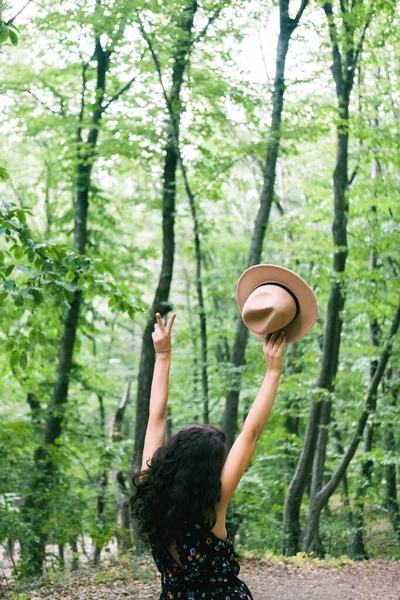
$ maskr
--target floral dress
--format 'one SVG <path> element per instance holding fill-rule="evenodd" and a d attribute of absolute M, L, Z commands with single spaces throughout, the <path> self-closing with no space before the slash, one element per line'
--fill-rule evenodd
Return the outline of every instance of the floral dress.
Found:
<path fill-rule="evenodd" d="M 229 536 L 225 542 L 219 538 L 213 533 L 202 530 L 199 524 L 188 530 L 176 541 L 176 548 L 182 567 L 178 565 L 168 550 L 158 551 L 153 547 L 151 552 L 162 577 L 162 590 L 159 600 L 254 600 L 252 595 L 246 584 L 238 578 L 240 566 L 236 558 L 233 543 Z"/>

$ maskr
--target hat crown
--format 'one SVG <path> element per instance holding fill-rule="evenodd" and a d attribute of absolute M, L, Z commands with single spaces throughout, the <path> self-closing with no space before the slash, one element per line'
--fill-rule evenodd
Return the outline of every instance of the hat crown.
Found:
<path fill-rule="evenodd" d="M 258 338 L 263 340 L 267 334 L 284 328 L 287 342 L 292 342 L 301 338 L 311 330 L 317 318 L 317 304 L 315 296 L 309 285 L 298 275 L 285 267 L 269 264 L 258 264 L 250 267 L 240 275 L 237 286 L 237 300 L 242 317 L 247 327 Z M 259 302 L 262 296 L 264 301 Z M 278 291 L 281 287 L 283 291 Z"/>
<path fill-rule="evenodd" d="M 244 322 L 254 333 L 264 336 L 283 328 L 292 322 L 296 316 L 297 308 L 293 295 L 277 282 L 268 282 L 268 284 L 261 284 L 250 294 L 245 303 L 242 310 L 242 317 Z"/>

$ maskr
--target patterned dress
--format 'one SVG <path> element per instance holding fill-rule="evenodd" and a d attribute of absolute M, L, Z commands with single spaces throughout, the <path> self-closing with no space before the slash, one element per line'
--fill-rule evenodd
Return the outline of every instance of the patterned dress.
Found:
<path fill-rule="evenodd" d="M 238 578 L 240 566 L 236 558 L 233 543 L 229 536 L 225 542 L 217 537 L 214 533 L 205 531 L 198 524 L 193 529 L 188 529 L 176 542 L 176 548 L 182 567 L 178 565 L 168 550 L 158 551 L 153 547 L 151 552 L 162 577 L 162 590 L 159 600 L 253 600 L 253 596 L 245 583 Z"/>

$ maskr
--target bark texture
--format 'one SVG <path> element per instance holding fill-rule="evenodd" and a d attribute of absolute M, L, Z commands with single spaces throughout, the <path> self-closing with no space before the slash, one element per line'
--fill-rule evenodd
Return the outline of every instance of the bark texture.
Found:
<path fill-rule="evenodd" d="M 400 511 L 398 499 L 396 465 L 396 441 L 394 429 L 394 425 L 390 423 L 385 426 L 384 439 L 386 453 L 391 460 L 387 461 L 385 472 L 386 478 L 386 505 L 389 519 L 391 523 L 398 543 L 400 544 Z M 393 369 L 390 369 L 390 374 L 388 378 L 390 387 L 386 402 L 388 408 L 395 409 L 397 403 L 399 382 L 394 382 Z"/>
<path fill-rule="evenodd" d="M 339 120 L 337 127 L 337 141 L 336 164 L 333 175 L 334 203 L 334 214 L 332 232 L 334 245 L 332 282 L 328 303 L 320 370 L 316 386 L 317 390 L 313 397 L 303 447 L 285 498 L 284 513 L 284 554 L 296 554 L 300 548 L 300 508 L 310 472 L 312 473 L 310 496 L 310 505 L 306 528 L 302 545 L 303 550 L 310 551 L 315 548 L 318 538 L 321 507 L 316 500 L 322 486 L 328 439 L 328 426 L 331 420 L 332 408 L 331 396 L 338 367 L 342 324 L 341 316 L 345 303 L 344 276 L 348 249 L 347 244 L 348 190 L 350 182 L 348 172 L 349 114 L 350 95 L 353 87 L 355 70 L 369 20 L 366 18 L 358 43 L 355 42 L 355 21 L 350 21 L 347 17 L 347 9 L 341 4 L 343 27 L 346 33 L 345 40 L 339 38 L 338 30 L 333 13 L 332 3 L 328 2 L 322 5 L 327 19 L 333 57 L 332 72 L 336 90 Z M 353 10 L 359 10 L 359 1 L 353 4 Z M 339 47 L 343 41 L 343 52 Z"/>
<path fill-rule="evenodd" d="M 269 140 L 265 164 L 263 171 L 263 184 L 260 196 L 260 204 L 253 231 L 247 266 L 249 267 L 260 263 L 265 233 L 268 225 L 271 207 L 273 202 L 277 160 L 280 144 L 280 131 L 284 101 L 285 81 L 285 66 L 291 35 L 298 25 L 309 0 L 303 0 L 295 18 L 289 18 L 289 0 L 280 0 L 279 4 L 280 12 L 280 29 L 278 39 L 276 66 L 274 84 L 272 117 L 269 134 Z M 223 425 L 227 438 L 227 445 L 232 445 L 236 436 L 241 377 L 245 363 L 245 355 L 248 338 L 248 330 L 239 316 L 237 323 L 236 332 L 231 355 L 231 361 L 233 373 L 231 380 L 231 386 L 228 392 L 226 400 Z"/>
<path fill-rule="evenodd" d="M 137 473 L 140 468 L 149 413 L 149 404 L 152 378 L 154 369 L 155 359 L 152 337 L 153 328 L 155 323 L 155 313 L 158 312 L 163 316 L 170 310 L 169 297 L 174 265 L 175 243 L 175 235 L 174 230 L 175 220 L 176 178 L 178 158 L 175 136 L 179 137 L 180 123 L 182 111 L 181 92 L 189 55 L 192 45 L 192 33 L 194 17 L 198 6 L 196 1 L 191 0 L 180 14 L 180 20 L 179 25 L 180 33 L 173 59 L 172 84 L 169 96 L 169 101 L 173 109 L 173 114 L 168 124 L 163 176 L 162 229 L 163 234 L 162 251 L 162 265 L 158 283 L 143 334 L 137 389 L 136 410 L 135 441 L 132 462 L 132 474 Z M 148 37 L 142 26 L 142 33 L 144 37 Z"/>
<path fill-rule="evenodd" d="M 315 495 L 312 504 L 310 502 L 310 508 L 304 535 L 304 545 L 305 551 L 309 552 L 314 542 L 318 529 L 318 525 L 321 511 L 337 488 L 355 454 L 359 444 L 362 438 L 365 427 L 375 401 L 378 387 L 381 382 L 392 351 L 393 340 L 399 330 L 400 322 L 400 303 L 399 303 L 391 325 L 386 343 L 383 349 L 373 378 L 370 383 L 365 403 L 352 438 L 348 447 L 333 475 L 320 491 Z"/>
<path fill-rule="evenodd" d="M 62 430 L 65 405 L 67 401 L 70 376 L 82 294 L 81 290 L 77 288 L 66 316 L 59 351 L 55 382 L 51 399 L 48 408 L 45 426 L 44 442 L 34 453 L 35 474 L 32 479 L 30 492 L 26 499 L 24 510 L 26 518 L 30 523 L 34 535 L 30 543 L 26 544 L 22 557 L 24 571 L 30 575 L 41 574 L 45 557 L 45 547 L 47 536 L 42 530 L 49 516 L 50 504 L 49 490 L 55 490 L 57 483 L 57 467 L 51 452 L 52 447 L 60 437 Z M 96 98 L 91 117 L 91 126 L 84 144 L 80 122 L 77 135 L 77 155 L 74 236 L 74 245 L 80 254 L 85 254 L 87 234 L 87 222 L 91 176 L 103 109 L 102 105 L 105 93 L 106 77 L 109 66 L 109 52 L 103 49 L 100 38 L 96 38 L 94 56 L 97 65 Z M 85 91 L 85 77 L 83 82 L 82 103 Z"/>
<path fill-rule="evenodd" d="M 355 505 L 353 519 L 350 551 L 350 555 L 356 559 L 367 559 L 368 557 L 364 542 L 364 509 L 366 493 L 371 484 L 373 466 L 373 462 L 370 458 L 362 462 L 361 469 L 361 479 L 360 483 L 357 487 L 355 497 Z M 363 454 L 369 453 L 373 447 L 375 423 L 367 424 L 364 431 L 363 448 Z M 378 348 L 380 339 L 380 327 L 376 318 L 370 320 L 369 333 L 371 347 Z M 373 247 L 370 252 L 370 269 L 372 273 L 377 269 L 377 249 Z M 378 161 L 373 159 L 371 169 L 371 177 L 373 181 L 380 176 L 380 166 Z M 370 367 L 370 379 L 373 379 L 377 366 L 377 361 L 372 359 Z M 375 224 L 377 213 L 377 208 L 375 203 L 370 207 Z M 377 397 L 375 397 L 371 410 L 375 413 L 377 402 Z"/>

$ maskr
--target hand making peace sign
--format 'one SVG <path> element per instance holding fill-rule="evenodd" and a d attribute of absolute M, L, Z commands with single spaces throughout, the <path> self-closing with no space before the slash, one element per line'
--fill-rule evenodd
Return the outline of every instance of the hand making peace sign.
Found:
<path fill-rule="evenodd" d="M 160 313 L 156 313 L 156 318 L 157 322 L 154 326 L 154 332 L 152 333 L 152 337 L 155 351 L 156 353 L 167 352 L 171 352 L 171 333 L 172 327 L 177 313 L 173 313 L 166 326 L 164 326 Z"/>

